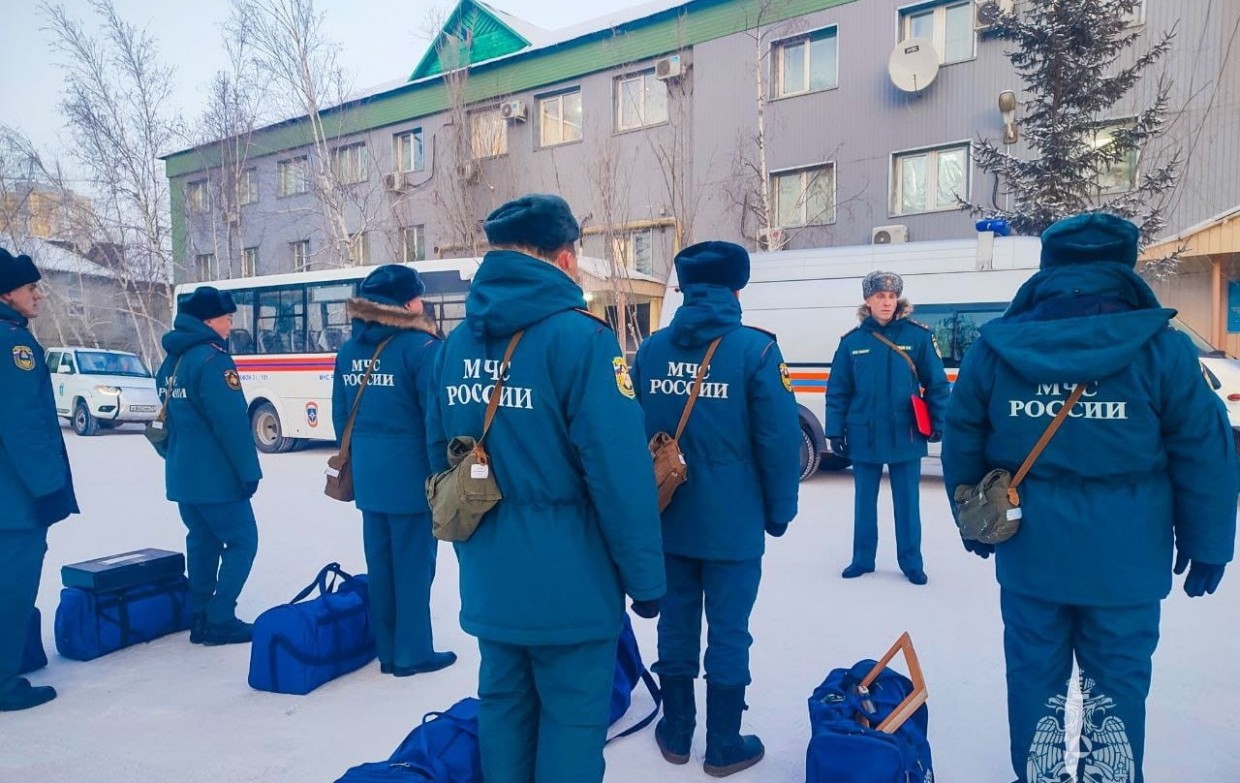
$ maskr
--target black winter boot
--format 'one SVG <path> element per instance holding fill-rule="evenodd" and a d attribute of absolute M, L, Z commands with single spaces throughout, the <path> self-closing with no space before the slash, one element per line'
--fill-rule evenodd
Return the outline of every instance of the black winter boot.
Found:
<path fill-rule="evenodd" d="M 687 677 L 666 677 L 660 676 L 663 716 L 656 726 L 655 733 L 656 742 L 665 760 L 673 764 L 682 765 L 689 761 L 693 736 L 696 725 L 696 710 L 694 686 L 694 679 Z"/>
<path fill-rule="evenodd" d="M 713 777 L 725 777 L 753 766 L 764 757 L 764 748 L 758 736 L 740 734 L 741 716 L 746 706 L 744 702 L 745 686 L 722 686 L 708 682 L 707 697 L 707 741 L 704 771 Z"/>

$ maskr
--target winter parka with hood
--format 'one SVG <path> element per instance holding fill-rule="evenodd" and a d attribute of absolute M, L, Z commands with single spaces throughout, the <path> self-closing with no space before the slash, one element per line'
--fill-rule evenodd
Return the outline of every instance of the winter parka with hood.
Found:
<path fill-rule="evenodd" d="M 336 357 L 332 399 L 332 419 L 338 439 L 342 437 L 362 380 L 379 344 L 389 337 L 363 395 L 354 425 L 351 450 L 356 506 L 363 511 L 393 514 L 430 514 L 423 487 L 430 468 L 426 447 L 426 411 L 432 396 L 431 377 L 440 342 L 428 319 L 397 306 L 359 297 L 348 300 L 348 313 L 354 320 L 354 336 L 341 347 Z"/>
<path fill-rule="evenodd" d="M 558 645 L 613 638 L 620 632 L 625 593 L 637 600 L 655 600 L 665 593 L 665 582 L 656 491 L 638 403 L 614 334 L 605 324 L 577 310 L 586 306 L 580 288 L 557 267 L 520 252 L 489 251 L 473 280 L 466 304 L 466 320 L 446 338 L 435 368 L 435 398 L 427 423 L 433 470 L 446 469 L 445 443 L 455 435 L 481 436 L 485 408 L 510 336 L 525 329 L 505 376 L 502 399 L 485 444 L 503 497 L 469 540 L 455 545 L 460 563 L 461 627 L 474 636 L 516 645 Z"/>

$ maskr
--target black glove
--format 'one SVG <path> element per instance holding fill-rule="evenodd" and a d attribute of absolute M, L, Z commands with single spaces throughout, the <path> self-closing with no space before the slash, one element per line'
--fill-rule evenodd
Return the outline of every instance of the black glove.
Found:
<path fill-rule="evenodd" d="M 930 443 L 939 443 L 942 439 L 942 431 L 935 430 L 928 436 L 927 441 Z"/>
<path fill-rule="evenodd" d="M 983 559 L 988 559 L 990 555 L 995 552 L 995 546 L 992 544 L 988 544 L 978 541 L 964 539 L 963 544 L 965 549 Z"/>
<path fill-rule="evenodd" d="M 1188 575 L 1185 580 L 1184 585 L 1185 593 L 1191 597 L 1200 597 L 1206 594 L 1213 594 L 1220 583 L 1225 570 L 1225 564 L 1214 564 L 1206 563 L 1190 558 L 1185 554 L 1181 552 L 1177 556 L 1173 572 L 1178 575 L 1188 568 Z"/>
<path fill-rule="evenodd" d="M 252 481 L 247 481 L 243 483 L 243 488 L 246 495 L 247 499 L 252 498 L 256 492 L 260 482 L 257 480 Z"/>
<path fill-rule="evenodd" d="M 832 453 L 843 458 L 847 456 L 847 449 L 846 442 L 844 437 L 829 437 L 828 439 Z"/>
<path fill-rule="evenodd" d="M 641 618 L 648 619 L 652 619 L 658 616 L 660 608 L 660 599 L 652 600 L 634 600 L 631 605 L 632 611 Z"/>
<path fill-rule="evenodd" d="M 767 534 L 777 538 L 783 536 L 787 531 L 788 527 L 788 523 L 781 523 L 767 522 L 765 525 L 765 530 Z"/>
<path fill-rule="evenodd" d="M 72 494 L 66 486 L 54 492 L 34 498 L 34 507 L 36 520 L 40 525 L 47 527 L 66 518 L 77 510 L 72 501 Z"/>

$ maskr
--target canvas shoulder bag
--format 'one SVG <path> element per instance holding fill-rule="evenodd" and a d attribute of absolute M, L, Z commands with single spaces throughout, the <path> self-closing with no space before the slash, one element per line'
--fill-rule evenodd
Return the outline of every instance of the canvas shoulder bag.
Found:
<path fill-rule="evenodd" d="M 660 513 L 667 508 L 677 488 L 687 480 L 687 465 L 683 454 L 679 446 L 679 442 L 697 398 L 712 358 L 722 338 L 720 337 L 711 342 L 702 361 L 699 365 L 689 397 L 683 410 L 674 437 L 662 431 L 656 433 L 649 441 L 648 448 L 651 454 L 658 493 Z"/>
<path fill-rule="evenodd" d="M 914 361 L 907 353 L 892 341 L 877 332 L 873 332 L 874 337 L 888 346 L 907 362 L 913 374 L 917 389 L 910 397 L 916 425 L 919 433 L 924 437 L 930 437 L 934 431 L 927 404 L 921 394 L 919 375 Z"/>
<path fill-rule="evenodd" d="M 956 508 L 956 520 L 962 539 L 979 541 L 986 544 L 995 544 L 1007 541 L 1018 532 L 1022 516 L 1018 487 L 1083 393 L 1085 384 L 1078 384 L 1023 462 L 1014 478 L 1005 469 L 994 469 L 987 473 L 977 485 L 958 485 L 953 496 Z"/>
<path fill-rule="evenodd" d="M 498 409 L 505 375 L 516 347 L 524 333 L 523 329 L 515 333 L 509 341 L 493 387 L 484 417 L 482 433 L 477 440 L 469 436 L 455 436 L 447 444 L 448 470 L 433 474 L 426 479 L 425 489 L 432 516 L 432 533 L 439 541 L 462 542 L 468 540 L 476 530 L 483 516 L 502 500 L 492 463 L 484 447 L 484 442 Z"/>
<path fill-rule="evenodd" d="M 344 502 L 352 502 L 355 498 L 351 464 L 351 439 L 356 418 L 359 411 L 361 400 L 373 372 L 378 363 L 379 355 L 395 335 L 391 335 L 379 344 L 362 379 L 342 435 L 339 452 L 328 459 L 328 466 L 325 471 L 326 481 L 324 492 L 328 497 Z"/>
<path fill-rule="evenodd" d="M 161 407 L 154 420 L 146 424 L 144 431 L 144 436 L 161 456 L 165 456 L 167 451 L 168 427 L 167 418 L 168 408 L 172 395 L 175 382 L 184 354 L 181 354 L 166 382 L 165 394 Z"/>

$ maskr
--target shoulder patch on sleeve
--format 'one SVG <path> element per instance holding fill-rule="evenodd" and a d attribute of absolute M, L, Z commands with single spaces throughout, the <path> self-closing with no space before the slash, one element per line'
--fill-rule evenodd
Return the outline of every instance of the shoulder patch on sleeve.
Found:
<path fill-rule="evenodd" d="M 613 369 L 617 386 L 621 394 L 626 397 L 631 399 L 635 399 L 635 390 L 629 373 L 629 369 L 626 361 L 623 356 L 618 356 L 613 358 Z"/>
<path fill-rule="evenodd" d="M 582 308 L 574 308 L 574 311 L 583 315 L 597 322 L 610 330 L 612 329 L 611 324 L 604 318 Z"/>
<path fill-rule="evenodd" d="M 781 381 L 787 392 L 792 392 L 793 388 L 789 370 L 786 363 L 782 362 L 778 365 L 778 369 L 781 379 Z"/>
<path fill-rule="evenodd" d="M 229 388 L 235 391 L 241 391 L 242 388 L 239 376 L 236 369 L 225 369 L 223 374 L 226 383 Z"/>
<path fill-rule="evenodd" d="M 17 345 L 12 348 L 13 362 L 18 369 L 25 371 L 32 371 L 36 365 L 34 352 L 30 346 L 24 345 Z"/>

